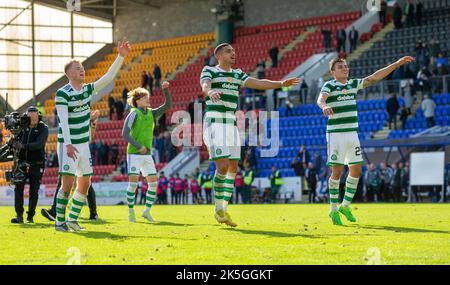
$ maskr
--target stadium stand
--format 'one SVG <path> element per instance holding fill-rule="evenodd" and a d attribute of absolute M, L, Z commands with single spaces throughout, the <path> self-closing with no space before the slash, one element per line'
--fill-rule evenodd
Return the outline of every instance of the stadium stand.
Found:
<path fill-rule="evenodd" d="M 390 132 L 388 137 L 393 139 L 400 138 L 406 138 L 416 134 L 423 131 L 427 128 L 426 120 L 424 116 L 421 108 L 419 107 L 416 111 L 415 115 L 407 120 L 405 130 L 394 130 Z M 437 106 L 435 114 L 435 121 L 436 125 L 446 126 L 450 126 L 450 116 L 449 118 L 450 110 L 450 94 L 446 93 L 447 94 L 435 94 L 432 98 L 435 102 Z"/>

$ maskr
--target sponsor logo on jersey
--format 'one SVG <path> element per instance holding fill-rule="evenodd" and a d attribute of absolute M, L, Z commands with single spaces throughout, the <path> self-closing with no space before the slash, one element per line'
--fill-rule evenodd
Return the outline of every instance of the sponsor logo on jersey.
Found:
<path fill-rule="evenodd" d="M 222 88 L 224 89 L 228 89 L 239 90 L 239 86 L 238 85 L 234 85 L 225 83 L 223 85 L 222 83 Z"/>
<path fill-rule="evenodd" d="M 73 112 L 81 112 L 89 109 L 89 106 L 87 105 L 84 106 L 75 108 L 74 110 L 73 108 Z"/>
<path fill-rule="evenodd" d="M 343 96 L 338 96 L 337 101 L 353 100 L 355 99 L 355 96 L 353 95 L 345 95 Z"/>

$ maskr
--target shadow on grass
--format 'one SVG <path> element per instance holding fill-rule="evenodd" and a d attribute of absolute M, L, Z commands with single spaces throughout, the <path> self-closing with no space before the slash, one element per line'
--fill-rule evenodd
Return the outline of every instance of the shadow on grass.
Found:
<path fill-rule="evenodd" d="M 146 224 L 157 226 L 189 226 L 193 226 L 193 224 L 185 223 L 177 223 L 166 221 L 157 221 L 152 223 L 148 222 L 140 221 L 138 221 L 135 223 Z"/>
<path fill-rule="evenodd" d="M 107 220 L 103 219 L 95 220 L 91 220 L 87 218 L 80 218 L 78 219 L 83 221 L 83 223 L 94 224 L 104 225 L 109 224 L 113 224 L 115 223 L 110 221 L 115 219 L 109 219 Z M 119 220 L 118 218 L 117 220 Z"/>
<path fill-rule="evenodd" d="M 224 228 L 224 230 L 231 231 L 236 231 L 244 234 L 259 235 L 264 235 L 272 237 L 301 237 L 314 239 L 317 238 L 323 238 L 323 236 L 320 236 L 303 234 L 280 232 L 273 231 L 255 230 L 251 230 L 235 228 Z"/>
<path fill-rule="evenodd" d="M 392 226 L 372 225 L 354 225 L 353 227 L 366 229 L 377 230 L 386 230 L 395 232 L 408 233 L 431 233 L 446 234 L 450 234 L 450 231 L 439 230 L 427 229 L 416 228 L 400 227 Z"/>
<path fill-rule="evenodd" d="M 85 230 L 87 231 L 79 232 L 71 232 L 71 233 L 88 238 L 95 239 L 108 239 L 115 240 L 138 239 L 161 239 L 168 240 L 166 239 L 175 240 L 197 240 L 199 239 L 188 238 L 170 237 L 166 236 L 162 237 L 146 235 L 141 236 L 125 235 L 119 235 L 108 232 L 93 231 Z"/>
<path fill-rule="evenodd" d="M 54 223 L 22 223 L 24 224 L 20 224 L 19 223 L 20 227 L 27 228 L 47 228 L 54 227 Z"/>

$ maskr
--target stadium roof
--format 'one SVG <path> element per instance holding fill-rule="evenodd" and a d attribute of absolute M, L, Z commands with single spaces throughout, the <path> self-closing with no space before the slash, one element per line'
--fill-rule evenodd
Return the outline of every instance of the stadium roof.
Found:
<path fill-rule="evenodd" d="M 158 9 L 165 5 L 169 4 L 175 0 L 79 0 L 81 4 L 81 9 L 78 13 L 102 18 L 110 20 L 114 18 L 115 13 L 132 9 Z M 36 3 L 48 5 L 65 9 L 67 9 L 67 0 L 35 0 L 34 2 Z M 25 0 L 30 2 L 32 0 Z"/>

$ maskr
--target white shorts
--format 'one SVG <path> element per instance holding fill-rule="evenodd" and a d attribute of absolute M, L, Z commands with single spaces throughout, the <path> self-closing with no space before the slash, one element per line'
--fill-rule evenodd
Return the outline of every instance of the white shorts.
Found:
<path fill-rule="evenodd" d="M 92 176 L 93 174 L 92 161 L 91 154 L 88 142 L 80 144 L 72 144 L 78 151 L 76 154 L 77 158 L 75 160 L 67 156 L 67 151 L 66 144 L 57 142 L 57 153 L 59 165 L 59 174 L 65 175 L 64 174 L 78 177 L 83 176 Z"/>
<path fill-rule="evenodd" d="M 228 158 L 232 160 L 240 160 L 241 149 L 241 145 L 239 133 L 238 128 L 232 124 L 212 123 L 204 123 L 203 137 L 204 141 L 209 153 L 210 160 L 216 160 L 222 158 Z"/>
<path fill-rule="evenodd" d="M 141 172 L 144 177 L 146 177 L 150 175 L 156 175 L 157 173 L 154 161 L 151 155 L 127 154 L 128 175 L 139 175 Z"/>
<path fill-rule="evenodd" d="M 357 132 L 338 132 L 334 133 L 327 133 L 327 166 L 336 165 L 346 165 L 359 164 L 364 163 L 362 152 L 359 139 Z"/>

